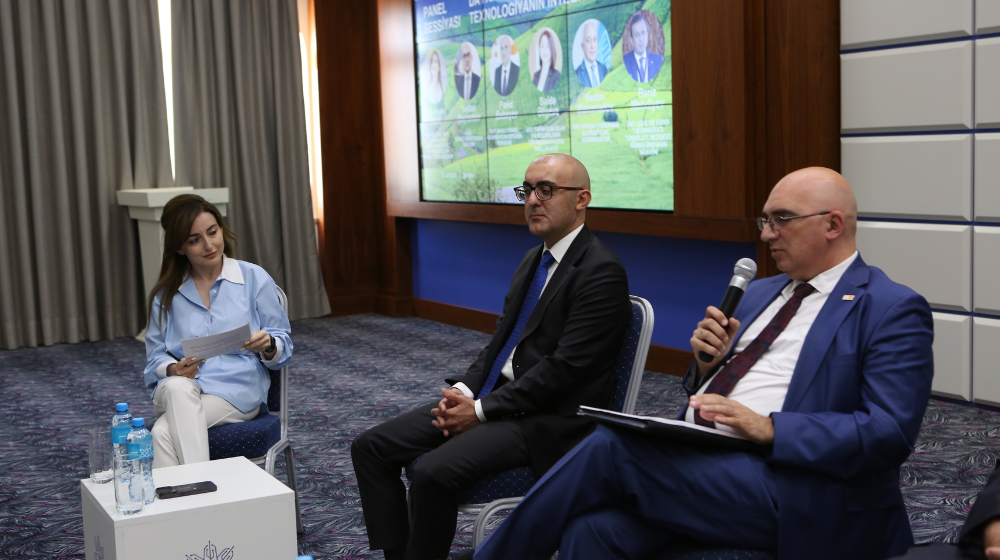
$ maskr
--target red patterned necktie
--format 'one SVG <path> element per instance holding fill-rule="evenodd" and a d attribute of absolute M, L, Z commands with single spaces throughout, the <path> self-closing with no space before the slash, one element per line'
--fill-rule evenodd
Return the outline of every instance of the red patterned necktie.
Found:
<path fill-rule="evenodd" d="M 757 337 L 740 353 L 731 359 L 716 375 L 709 384 L 704 393 L 726 396 L 730 393 L 737 383 L 761 357 L 788 324 L 799 308 L 804 298 L 817 290 L 807 282 L 795 287 L 793 294 Z M 694 410 L 694 421 L 699 425 L 707 427 L 715 427 L 715 423 L 705 420 L 700 414 L 700 410 Z"/>

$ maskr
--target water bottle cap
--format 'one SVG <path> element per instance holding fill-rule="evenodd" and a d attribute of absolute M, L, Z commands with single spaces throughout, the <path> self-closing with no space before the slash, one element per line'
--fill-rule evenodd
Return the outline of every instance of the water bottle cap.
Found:
<path fill-rule="evenodd" d="M 312 555 L 302 555 L 302 556 L 298 556 L 296 560 L 314 560 Z"/>
<path fill-rule="evenodd" d="M 133 418 L 132 421 L 132 426 L 135 427 L 144 427 L 144 418 Z"/>
<path fill-rule="evenodd" d="M 117 403 L 116 406 L 116 411 L 119 412 L 123 412 L 127 411 L 128 407 L 128 403 Z"/>

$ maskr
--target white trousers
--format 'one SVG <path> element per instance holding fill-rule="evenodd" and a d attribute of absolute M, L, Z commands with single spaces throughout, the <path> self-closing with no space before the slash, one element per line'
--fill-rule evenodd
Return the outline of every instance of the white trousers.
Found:
<path fill-rule="evenodd" d="M 203 394 L 197 381 L 186 377 L 172 376 L 161 380 L 153 396 L 154 412 L 157 418 L 152 430 L 154 453 L 154 468 L 209 461 L 209 454 L 207 429 L 213 426 L 247 421 L 257 417 L 258 409 L 245 414 L 225 400 L 214 395 Z"/>

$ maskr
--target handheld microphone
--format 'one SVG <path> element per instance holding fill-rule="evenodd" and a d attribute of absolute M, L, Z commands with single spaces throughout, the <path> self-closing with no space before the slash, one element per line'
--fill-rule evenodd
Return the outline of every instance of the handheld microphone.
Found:
<path fill-rule="evenodd" d="M 746 287 L 755 276 L 757 272 L 757 265 L 752 259 L 746 258 L 742 258 L 735 264 L 734 273 L 722 302 L 719 307 L 720 311 L 728 318 L 732 316 L 745 292 Z M 715 357 L 706 352 L 700 351 L 697 357 L 703 362 L 708 363 L 712 361 Z"/>

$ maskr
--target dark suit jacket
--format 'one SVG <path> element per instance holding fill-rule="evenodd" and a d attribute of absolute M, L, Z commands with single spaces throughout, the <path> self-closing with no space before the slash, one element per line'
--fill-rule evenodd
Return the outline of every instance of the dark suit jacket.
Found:
<path fill-rule="evenodd" d="M 496 68 L 493 82 L 493 86 L 497 92 L 502 96 L 508 96 L 514 89 L 517 83 L 519 72 L 519 66 L 511 62 L 509 66 L 509 73 L 506 91 L 501 91 L 502 83 L 502 74 L 503 68 L 502 64 Z"/>
<path fill-rule="evenodd" d="M 881 270 L 868 266 L 858 257 L 841 278 L 817 317 L 804 342 L 781 412 L 772 413 L 776 439 L 767 457 L 777 481 L 779 526 L 778 553 L 779 558 L 880 559 L 904 553 L 913 541 L 899 485 L 899 468 L 912 451 L 929 397 L 933 368 L 933 322 L 927 301 L 907 287 L 892 282 Z M 752 282 L 734 316 L 742 323 L 736 341 L 790 280 L 785 274 Z M 695 390 L 690 372 L 684 383 L 689 392 Z"/>
<path fill-rule="evenodd" d="M 585 87 L 595 87 L 601 84 L 592 84 L 586 65 L 586 60 L 574 69 L 581 84 Z M 599 61 L 596 62 L 599 78 L 599 80 L 603 82 L 608 72 L 608 68 Z"/>
<path fill-rule="evenodd" d="M 647 81 L 651 81 L 655 78 L 663 64 L 663 57 L 655 52 L 647 51 Z M 626 69 L 633 80 L 641 83 L 638 64 L 634 50 L 623 56 L 623 62 Z"/>
<path fill-rule="evenodd" d="M 539 473 L 544 472 L 594 428 L 592 422 L 574 416 L 579 405 L 608 407 L 612 393 L 612 373 L 631 313 L 626 272 L 618 258 L 584 226 L 553 274 L 522 332 L 513 357 L 514 380 L 509 382 L 502 375 L 493 391 L 481 400 L 483 412 L 489 421 L 511 418 L 523 422 L 533 465 Z M 451 385 L 461 381 L 477 396 L 486 381 L 493 364 L 515 325 L 520 308 L 544 249 L 540 246 L 529 250 L 515 272 L 494 337 L 465 374 L 447 380 Z"/>
<path fill-rule="evenodd" d="M 550 69 L 545 82 L 539 89 L 543 92 L 548 92 L 552 90 L 558 82 L 560 77 L 560 73 L 558 70 Z M 534 72 L 532 80 L 536 87 L 538 86 L 541 70 Z"/>
<path fill-rule="evenodd" d="M 988 522 L 1000 517 L 1000 468 L 997 468 L 991 476 L 986 485 L 977 498 L 960 533 L 960 544 L 963 553 L 962 558 L 985 558 L 983 546 L 982 532 Z"/>
<path fill-rule="evenodd" d="M 467 100 L 473 98 L 477 91 L 480 80 L 480 77 L 474 73 L 470 73 L 471 78 L 470 97 L 466 99 L 464 96 L 464 74 L 460 73 L 455 73 L 455 80 L 456 86 L 459 97 Z"/>

